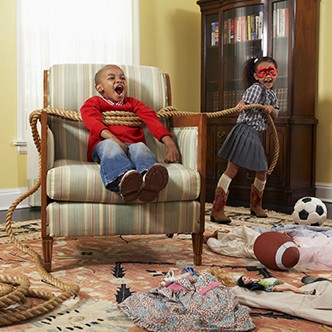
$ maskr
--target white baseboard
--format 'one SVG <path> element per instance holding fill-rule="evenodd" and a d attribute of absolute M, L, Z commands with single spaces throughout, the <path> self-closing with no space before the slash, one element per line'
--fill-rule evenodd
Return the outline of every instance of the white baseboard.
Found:
<path fill-rule="evenodd" d="M 332 219 L 332 184 L 330 183 L 316 183 L 316 197 L 322 200 L 325 204 L 327 208 L 327 217 L 330 219 Z"/>
<path fill-rule="evenodd" d="M 316 197 L 320 199 L 324 202 L 327 203 L 332 203 L 332 184 L 330 183 L 316 183 Z"/>
<path fill-rule="evenodd" d="M 0 211 L 7 210 L 11 205 L 14 201 L 27 191 L 27 188 L 15 188 L 13 189 L 8 189 L 0 190 Z M 30 207 L 28 203 L 28 198 L 27 198 L 21 202 L 17 207 L 18 208 L 26 208 Z"/>

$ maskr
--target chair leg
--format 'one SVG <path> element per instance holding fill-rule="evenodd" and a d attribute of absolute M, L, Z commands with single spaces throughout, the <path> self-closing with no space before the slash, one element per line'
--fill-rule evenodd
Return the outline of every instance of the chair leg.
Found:
<path fill-rule="evenodd" d="M 53 237 L 51 237 L 47 236 L 42 239 L 42 248 L 43 254 L 44 266 L 47 272 L 51 272 L 52 264 L 52 260 L 53 242 Z"/>
<path fill-rule="evenodd" d="M 201 233 L 192 233 L 192 241 L 194 256 L 194 263 L 197 267 L 198 266 L 202 264 L 202 260 L 203 242 L 203 233 L 199 232 Z"/>

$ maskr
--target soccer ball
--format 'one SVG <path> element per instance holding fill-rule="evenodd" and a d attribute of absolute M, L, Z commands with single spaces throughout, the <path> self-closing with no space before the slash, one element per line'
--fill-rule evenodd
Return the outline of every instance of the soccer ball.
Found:
<path fill-rule="evenodd" d="M 293 221 L 297 224 L 315 226 L 319 226 L 323 224 L 327 217 L 327 209 L 325 204 L 319 199 L 315 197 L 303 197 L 296 202 L 294 208 L 294 212 L 293 210 L 292 217 Z"/>

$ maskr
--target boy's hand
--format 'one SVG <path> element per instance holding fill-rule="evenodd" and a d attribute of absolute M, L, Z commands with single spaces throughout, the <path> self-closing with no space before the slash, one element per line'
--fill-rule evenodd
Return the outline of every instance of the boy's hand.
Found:
<path fill-rule="evenodd" d="M 164 136 L 161 140 L 166 146 L 167 150 L 165 155 L 164 160 L 166 163 L 178 162 L 179 160 L 180 154 L 173 139 L 169 136 Z"/>
<path fill-rule="evenodd" d="M 122 150 L 123 150 L 126 155 L 128 154 L 128 146 L 122 142 L 118 140 L 115 140 L 119 145 Z"/>
<path fill-rule="evenodd" d="M 107 139 L 111 139 L 119 145 L 122 150 L 123 150 L 125 154 L 128 154 L 128 146 L 126 144 L 121 141 L 114 135 L 109 131 L 105 129 L 101 133 L 101 137 Z"/>

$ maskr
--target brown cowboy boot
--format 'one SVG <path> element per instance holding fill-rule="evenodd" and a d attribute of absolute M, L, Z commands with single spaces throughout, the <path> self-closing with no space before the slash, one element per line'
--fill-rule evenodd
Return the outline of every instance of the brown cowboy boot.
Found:
<path fill-rule="evenodd" d="M 215 191 L 215 197 L 213 202 L 213 206 L 211 211 L 211 215 L 210 217 L 212 222 L 215 222 L 223 224 L 229 224 L 232 220 L 226 216 L 224 212 L 224 207 L 225 207 L 228 196 L 221 187 L 217 187 Z"/>
<path fill-rule="evenodd" d="M 257 188 L 252 184 L 251 186 L 250 199 L 250 208 L 251 214 L 257 216 L 257 217 L 266 218 L 267 216 L 266 212 L 262 209 L 262 201 L 263 191 L 261 192 L 259 192 Z"/>

